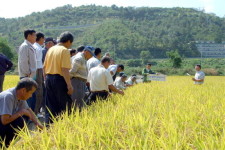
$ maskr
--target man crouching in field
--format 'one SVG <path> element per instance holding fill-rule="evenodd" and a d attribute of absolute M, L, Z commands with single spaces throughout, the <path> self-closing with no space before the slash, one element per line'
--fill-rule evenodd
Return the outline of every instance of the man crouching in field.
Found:
<path fill-rule="evenodd" d="M 21 129 L 25 126 L 24 120 L 23 120 L 22 116 L 26 116 L 30 118 L 29 119 L 35 123 L 35 125 L 41 129 L 43 129 L 43 127 L 36 118 L 36 117 L 33 112 L 29 107 L 27 104 L 26 100 L 30 98 L 37 88 L 37 84 L 33 79 L 29 78 L 22 78 L 24 79 L 20 80 L 16 87 L 14 88 L 9 89 L 0 93 L 0 149 L 2 146 L 2 140 L 6 147 L 8 147 L 11 141 L 16 135 L 16 130 Z"/>

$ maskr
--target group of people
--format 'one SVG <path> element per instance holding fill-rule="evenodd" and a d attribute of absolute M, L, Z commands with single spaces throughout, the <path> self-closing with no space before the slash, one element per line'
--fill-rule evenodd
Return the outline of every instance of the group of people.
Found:
<path fill-rule="evenodd" d="M 45 38 L 44 34 L 40 32 L 36 33 L 36 30 L 27 30 L 23 32 L 25 40 L 18 49 L 18 68 L 20 80 L 16 87 L 2 92 L 2 84 L 4 80 L 4 75 L 13 65 L 11 61 L 4 55 L 0 55 L 0 91 L 0 142 L 4 141 L 3 143 L 8 146 L 16 133 L 16 129 L 24 127 L 24 119 L 33 121 L 39 129 L 43 129 L 43 125 L 38 120 L 36 115 L 40 114 L 41 110 L 45 110 L 45 122 L 47 126 L 54 121 L 52 120 L 66 110 L 70 113 L 72 109 L 80 111 L 87 105 L 90 105 L 94 103 L 98 100 L 104 100 L 108 98 L 111 93 L 117 93 L 123 95 L 126 88 L 137 84 L 137 77 L 134 73 L 130 78 L 124 73 L 124 65 L 121 64 L 117 65 L 107 52 L 102 58 L 102 49 L 89 46 L 80 46 L 76 49 L 70 49 L 74 40 L 74 36 L 69 32 L 63 32 L 57 41 L 51 37 Z M 195 68 L 197 72 L 195 76 L 192 80 L 197 84 L 203 84 L 205 75 L 201 70 L 201 65 L 196 65 Z M 152 64 L 148 63 L 142 72 L 143 78 L 143 82 L 149 82 L 148 77 L 149 74 L 157 74 L 151 70 Z"/>
<path fill-rule="evenodd" d="M 82 111 L 82 109 L 86 104 L 90 105 L 98 100 L 104 100 L 108 98 L 112 92 L 124 95 L 124 89 L 136 83 L 136 75 L 132 75 L 128 80 L 126 74 L 122 73 L 124 70 L 124 65 L 117 65 L 109 55 L 102 57 L 102 52 L 100 48 L 95 48 L 91 46 L 81 46 L 76 49 L 70 49 L 74 40 L 74 36 L 69 32 L 63 32 L 57 41 L 50 37 L 46 38 L 44 34 L 40 32 L 36 33 L 36 30 L 27 30 L 23 32 L 25 40 L 20 46 L 18 50 L 18 69 L 20 80 L 16 87 L 7 90 L 0 93 L 0 142 L 3 141 L 6 146 L 8 146 L 16 133 L 16 129 L 23 128 L 24 124 L 24 119 L 33 121 L 39 129 L 43 129 L 43 125 L 38 120 L 36 116 L 41 114 L 41 110 L 45 109 L 45 122 L 47 126 L 54 121 L 52 120 L 66 110 L 70 113 L 72 109 Z M 9 70 L 13 66 L 9 62 L 5 71 Z M 7 58 L 5 61 L 8 62 Z"/>

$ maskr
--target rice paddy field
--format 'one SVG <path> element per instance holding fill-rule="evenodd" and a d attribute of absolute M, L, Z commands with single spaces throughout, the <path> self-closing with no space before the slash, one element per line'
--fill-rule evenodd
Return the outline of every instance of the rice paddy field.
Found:
<path fill-rule="evenodd" d="M 225 149 L 225 136 L 224 132 L 225 126 L 225 77 L 216 77 L 206 76 L 204 85 L 194 85 L 190 77 L 172 76 L 167 78 L 167 82 L 161 82 L 141 83 L 126 90 L 124 96 L 114 95 L 107 101 L 97 103 L 87 108 L 81 113 L 75 112 L 68 116 L 66 113 L 47 129 L 46 127 L 43 131 L 35 131 L 29 132 L 25 129 L 19 133 L 19 137 L 13 141 L 9 149 L 16 150 L 57 150 L 55 149 L 63 150 L 85 149 L 96 150 L 134 150 L 141 150 L 158 149 L 173 150 L 190 149 L 199 150 L 204 149 L 212 150 Z M 18 77 L 12 76 L 6 76 L 5 89 L 14 86 L 18 80 Z"/>

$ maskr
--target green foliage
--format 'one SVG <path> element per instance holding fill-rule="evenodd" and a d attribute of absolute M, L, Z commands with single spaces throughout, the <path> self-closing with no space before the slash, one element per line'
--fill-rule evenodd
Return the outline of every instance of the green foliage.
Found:
<path fill-rule="evenodd" d="M 2 53 L 8 57 L 10 59 L 14 58 L 13 57 L 13 54 L 11 49 L 8 44 L 8 42 L 4 39 L 0 38 L 0 53 Z"/>
<path fill-rule="evenodd" d="M 176 68 L 180 68 L 182 63 L 182 60 L 180 54 L 179 55 L 178 51 L 169 51 L 171 52 L 167 52 L 167 56 L 170 58 L 173 63 L 173 67 Z"/>
<path fill-rule="evenodd" d="M 88 6 L 72 7 L 71 4 L 51 10 L 47 10 L 43 12 L 31 13 L 33 14 L 23 17 L 10 19 L 0 18 L 0 35 L 8 38 L 8 41 L 17 47 L 23 42 L 23 33 L 24 29 L 31 28 L 43 32 L 47 36 L 58 37 L 60 33 L 66 30 L 72 32 L 75 36 L 74 47 L 81 45 L 91 45 L 102 48 L 104 52 L 109 51 L 119 59 L 137 59 L 140 55 L 141 51 L 148 50 L 153 58 L 166 58 L 166 52 L 170 50 L 177 49 L 182 56 L 189 57 L 199 57 L 200 55 L 196 47 L 192 41 L 214 41 L 218 42 L 225 41 L 225 18 L 220 18 L 212 14 L 207 14 L 199 10 L 188 8 L 152 8 L 142 7 L 138 8 L 128 7 L 118 7 L 114 5 L 110 7 L 105 7 L 92 5 Z"/>
<path fill-rule="evenodd" d="M 141 51 L 140 56 L 140 57 L 142 60 L 142 64 L 146 64 L 149 60 L 151 57 L 151 53 L 148 51 Z"/>

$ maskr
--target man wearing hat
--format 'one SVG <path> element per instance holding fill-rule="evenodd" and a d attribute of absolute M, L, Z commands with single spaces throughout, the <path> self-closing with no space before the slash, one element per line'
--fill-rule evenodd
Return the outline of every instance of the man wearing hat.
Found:
<path fill-rule="evenodd" d="M 150 63 L 149 62 L 146 66 L 146 68 L 144 68 L 142 72 L 143 78 L 143 82 L 151 82 L 147 80 L 147 75 L 150 74 L 157 74 L 151 70 L 151 68 L 152 64 Z"/>
<path fill-rule="evenodd" d="M 127 86 L 131 86 L 135 84 L 137 84 L 137 80 L 136 82 L 137 77 L 134 73 L 128 80 L 125 81 L 127 82 L 125 82 Z"/>
<path fill-rule="evenodd" d="M 51 37 L 49 37 L 45 39 L 45 46 L 43 50 L 42 51 L 42 63 L 44 63 L 46 54 L 48 50 L 49 49 L 56 44 L 56 41 Z"/>
<path fill-rule="evenodd" d="M 121 90 L 125 90 L 126 88 L 125 82 L 127 79 L 127 75 L 126 74 L 122 74 L 121 77 L 120 77 L 116 80 L 115 81 L 113 85 L 118 89 Z"/>
<path fill-rule="evenodd" d="M 70 71 L 71 81 L 74 91 L 71 97 L 74 103 L 76 108 L 79 108 L 80 112 L 84 104 L 84 100 L 86 87 L 86 83 L 88 74 L 87 65 L 87 59 L 88 61 L 91 57 L 95 56 L 94 53 L 95 50 L 94 47 L 88 46 L 86 46 L 82 52 L 78 52 L 73 58 L 72 56 L 72 68 Z"/>

